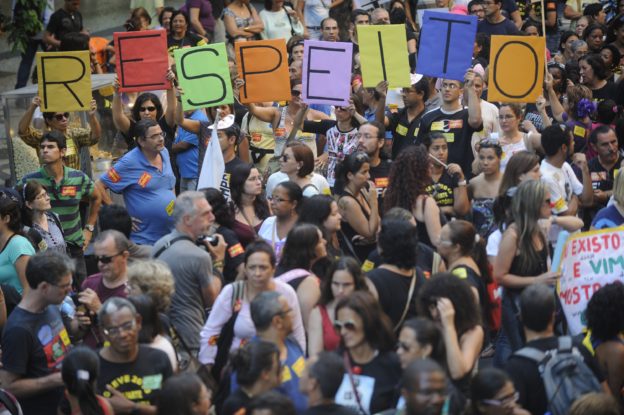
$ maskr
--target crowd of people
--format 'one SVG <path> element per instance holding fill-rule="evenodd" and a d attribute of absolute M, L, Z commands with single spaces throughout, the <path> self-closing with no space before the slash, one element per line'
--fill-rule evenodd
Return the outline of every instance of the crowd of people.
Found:
<path fill-rule="evenodd" d="M 188 0 L 180 10 L 156 0 L 134 0 L 126 31 L 161 29 L 167 31 L 168 51 L 216 42 L 226 42 L 235 103 L 185 112 L 174 66 L 164 74 L 173 86 L 166 91 L 124 93 L 115 79 L 110 105 L 115 132 L 128 150 L 99 178 L 81 170 L 81 148 L 97 145 L 103 134 L 95 99 L 83 128 L 65 111 L 40 113 L 40 98 L 35 97 L 19 122 L 17 138 L 38 151 L 41 168 L 0 190 L 0 315 L 2 363 L 0 370 L 0 414 L 210 414 L 224 415 L 359 414 L 618 414 L 624 410 L 624 285 L 615 281 L 595 291 L 584 313 L 586 332 L 571 337 L 556 286 L 562 275 L 551 265 L 559 233 L 616 228 L 624 224 L 624 81 L 620 81 L 624 60 L 624 3 L 545 0 L 543 4 L 521 0 L 460 0 L 365 2 L 361 0 L 267 0 L 260 12 L 247 0 Z M 490 36 L 494 35 L 546 36 L 548 60 L 542 94 L 534 103 L 487 102 Z M 429 8 L 478 17 L 472 64 L 461 81 L 418 75 L 419 11 Z M 289 101 L 242 104 L 233 43 L 278 38 L 287 40 L 291 93 Z M 347 106 L 308 104 L 301 98 L 306 39 L 353 43 L 352 95 Z M 386 24 L 404 25 L 412 72 L 409 87 L 393 89 L 384 80 L 374 88 L 364 87 L 359 60 L 358 26 Z M 62 9 L 39 16 L 47 26 L 23 54 L 16 87 L 26 85 L 36 50 L 91 50 L 93 73 L 113 72 L 116 60 L 111 43 L 96 50 L 83 26 L 79 0 L 65 0 Z M 199 183 L 210 139 L 216 139 L 226 167 L 219 188 L 203 188 Z M 28 10 L 18 1 L 14 13 L 16 21 Z"/>

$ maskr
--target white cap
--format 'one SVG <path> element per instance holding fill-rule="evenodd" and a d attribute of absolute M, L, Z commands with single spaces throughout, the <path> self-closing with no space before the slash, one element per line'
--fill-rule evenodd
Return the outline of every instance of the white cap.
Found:
<path fill-rule="evenodd" d="M 217 125 L 217 130 L 221 130 L 226 129 L 230 127 L 234 124 L 235 116 L 232 114 L 230 114 L 218 121 L 220 122 L 213 124 L 208 127 L 212 130 L 215 126 L 215 124 Z"/>
<path fill-rule="evenodd" d="M 410 73 L 410 81 L 411 85 L 413 85 L 419 82 L 423 77 L 423 75 L 421 74 L 416 74 Z"/>

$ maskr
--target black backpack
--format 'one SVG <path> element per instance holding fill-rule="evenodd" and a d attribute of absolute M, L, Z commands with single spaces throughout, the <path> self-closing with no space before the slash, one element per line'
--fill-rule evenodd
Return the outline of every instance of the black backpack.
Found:
<path fill-rule="evenodd" d="M 570 336 L 560 336 L 558 340 L 558 347 L 545 352 L 533 347 L 524 347 L 514 353 L 514 355 L 524 357 L 537 363 L 539 372 L 545 388 L 549 411 L 553 415 L 566 415 L 573 402 L 581 395 L 592 392 L 601 392 L 602 388 L 591 369 L 587 366 L 581 353 L 574 345 Z"/>

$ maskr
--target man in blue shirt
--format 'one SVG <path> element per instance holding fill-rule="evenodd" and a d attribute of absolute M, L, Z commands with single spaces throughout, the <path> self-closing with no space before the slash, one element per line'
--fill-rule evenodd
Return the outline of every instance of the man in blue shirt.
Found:
<path fill-rule="evenodd" d="M 161 128 L 155 120 L 145 119 L 138 122 L 135 130 L 137 135 L 136 139 L 137 147 L 127 153 L 106 173 L 98 180 L 97 185 L 114 192 L 123 194 L 125 205 L 135 225 L 130 239 L 137 244 L 152 245 L 159 239 L 170 232 L 175 225 L 172 216 L 176 196 L 174 192 L 175 180 L 168 152 L 164 146 L 164 136 Z M 109 196 L 104 192 L 104 204 L 112 203 Z"/>
<path fill-rule="evenodd" d="M 503 7 L 502 0 L 483 0 L 482 4 L 483 4 L 485 11 L 485 19 L 478 22 L 477 31 L 490 35 L 516 35 L 521 34 L 515 24 L 504 16 L 501 11 Z"/>
<path fill-rule="evenodd" d="M 198 135 L 179 126 L 177 132 L 175 140 L 172 147 L 172 153 L 176 154 L 177 165 L 179 169 L 180 179 L 180 193 L 189 190 L 197 190 L 199 154 L 199 139 Z M 204 109 L 192 111 L 189 118 L 192 120 L 208 123 L 209 121 Z"/>

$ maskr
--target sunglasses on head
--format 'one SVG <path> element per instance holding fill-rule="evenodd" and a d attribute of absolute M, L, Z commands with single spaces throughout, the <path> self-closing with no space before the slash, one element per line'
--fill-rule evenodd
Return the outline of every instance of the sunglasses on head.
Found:
<path fill-rule="evenodd" d="M 146 107 L 140 107 L 140 112 L 144 112 L 147 111 L 152 112 L 156 110 L 156 107 L 154 106 L 148 106 Z"/>
<path fill-rule="evenodd" d="M 341 331 L 343 327 L 345 330 L 352 331 L 356 330 L 357 326 L 353 320 L 342 321 L 336 320 L 334 323 L 334 327 L 337 331 Z"/>
<path fill-rule="evenodd" d="M 68 119 L 69 117 L 69 112 L 64 112 L 66 113 L 59 114 L 55 114 L 54 117 L 57 121 L 62 121 L 64 119 Z"/>

